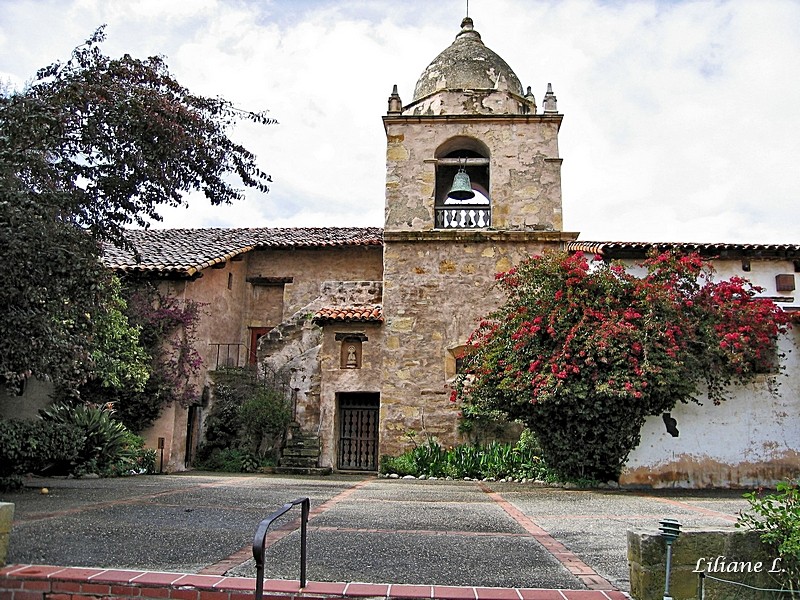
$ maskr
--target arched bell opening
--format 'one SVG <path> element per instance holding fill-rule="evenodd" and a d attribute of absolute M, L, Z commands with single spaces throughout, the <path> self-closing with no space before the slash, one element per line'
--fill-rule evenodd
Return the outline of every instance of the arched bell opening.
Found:
<path fill-rule="evenodd" d="M 435 193 L 436 229 L 486 228 L 491 226 L 491 215 L 489 157 L 488 148 L 481 142 L 472 138 L 458 137 L 449 140 L 440 146 L 436 153 L 436 184 Z"/>

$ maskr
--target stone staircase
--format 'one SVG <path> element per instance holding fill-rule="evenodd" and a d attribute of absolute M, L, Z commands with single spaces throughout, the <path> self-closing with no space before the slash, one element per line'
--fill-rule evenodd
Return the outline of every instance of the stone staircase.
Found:
<path fill-rule="evenodd" d="M 290 425 L 289 435 L 278 462 L 278 466 L 274 468 L 274 472 L 280 474 L 309 475 L 329 475 L 332 471 L 330 467 L 319 467 L 320 445 L 320 440 L 317 434 L 302 432 L 297 424 Z"/>

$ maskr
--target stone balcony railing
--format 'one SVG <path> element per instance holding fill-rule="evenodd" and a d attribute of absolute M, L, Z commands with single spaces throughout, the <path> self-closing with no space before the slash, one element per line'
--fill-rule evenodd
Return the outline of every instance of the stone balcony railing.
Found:
<path fill-rule="evenodd" d="M 461 205 L 457 207 L 448 207 L 436 208 L 436 223 L 435 227 L 438 229 L 472 229 L 489 228 L 491 225 L 491 208 L 485 205 Z"/>

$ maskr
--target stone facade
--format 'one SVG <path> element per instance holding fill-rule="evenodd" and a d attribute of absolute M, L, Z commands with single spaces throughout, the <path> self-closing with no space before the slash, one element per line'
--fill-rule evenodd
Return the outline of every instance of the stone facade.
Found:
<path fill-rule="evenodd" d="M 533 230 L 560 231 L 563 226 L 561 192 L 561 160 L 558 156 L 557 138 L 562 115 L 477 115 L 454 117 L 410 117 L 389 115 L 384 118 L 387 140 L 386 214 L 385 231 L 424 231 L 436 229 L 437 190 L 442 189 L 441 182 L 437 182 L 437 162 L 462 148 L 485 156 L 489 163 L 491 227 L 500 230 Z M 449 187 L 453 180 L 452 175 L 443 182 Z"/>
<path fill-rule="evenodd" d="M 200 390 L 212 384 L 206 372 L 225 367 L 242 367 L 255 361 L 257 347 L 253 346 L 253 330 L 258 329 L 270 330 L 264 337 L 262 356 L 267 356 L 260 366 L 288 372 L 296 420 L 303 424 L 304 430 L 318 431 L 320 427 L 320 393 L 322 384 L 319 357 L 322 341 L 322 329 L 309 319 L 316 310 L 329 305 L 381 303 L 382 254 L 378 246 L 339 247 L 253 250 L 221 264 L 219 268 L 207 268 L 199 278 L 162 281 L 159 286 L 161 292 L 174 297 L 188 299 L 201 304 L 202 312 L 196 331 L 196 347 L 204 365 L 193 384 Z M 183 406 L 167 406 L 158 421 L 143 434 L 149 447 L 158 447 L 158 438 L 164 438 L 164 471 L 179 471 L 189 466 L 208 405 L 191 413 Z"/>
<path fill-rule="evenodd" d="M 456 40 L 423 71 L 410 104 L 404 106 L 395 86 L 383 120 L 386 136 L 385 228 L 282 228 L 130 232 L 141 257 L 110 247 L 104 260 L 124 276 L 155 279 L 163 293 L 202 304 L 205 310 L 197 330 L 197 348 L 205 366 L 195 382 L 200 389 L 210 384 L 209 370 L 255 365 L 287 375 L 298 434 L 320 437 L 319 468 L 375 471 L 380 454 L 396 455 L 408 448 L 409 432 L 447 445 L 459 443 L 459 408 L 449 401 L 461 351 L 478 322 L 503 301 L 494 277 L 536 253 L 552 250 L 603 252 L 615 247 L 609 258 L 630 258 L 648 251 L 650 244 L 576 242 L 578 234 L 563 231 L 561 176 L 558 136 L 562 121 L 549 83 L 539 113 L 534 98 L 504 61 L 484 45 L 471 20 L 465 19 Z M 621 481 L 631 485 L 745 485 L 768 483 L 786 475 L 797 462 L 800 440 L 796 423 L 800 385 L 794 375 L 776 397 L 768 394 L 766 381 L 741 391 L 723 407 L 680 406 L 674 411 L 681 430 L 680 438 L 666 437 L 660 418 L 649 420 Z M 750 275 L 788 308 L 795 309 L 793 276 L 800 268 L 800 247 L 768 246 L 693 245 L 678 250 L 704 249 L 721 264 L 720 276 Z M 210 395 L 202 407 L 169 406 L 145 437 L 152 448 L 164 437 L 165 471 L 181 470 L 189 464 Z M 791 277 L 792 291 L 774 289 L 776 271 L 785 287 Z M 20 403 L 0 398 L 0 413 Z M 708 445 L 710 427 L 724 444 Z M 796 375 L 798 359 L 790 354 L 790 374 Z"/>
<path fill-rule="evenodd" d="M 562 248 L 578 235 L 563 232 L 558 132 L 563 118 L 557 113 L 537 115 L 534 101 L 523 97 L 521 83 L 507 64 L 483 44 L 470 19 L 465 19 L 457 39 L 424 70 L 417 84 L 411 105 L 399 108 L 396 89 L 389 101 L 389 112 L 383 119 L 387 138 L 387 165 L 384 243 L 384 313 L 380 446 L 381 454 L 397 454 L 407 449 L 407 431 L 450 445 L 463 441 L 458 434 L 459 408 L 449 400 L 456 375 L 456 360 L 478 322 L 501 303 L 502 297 L 494 285 L 495 276 L 535 253 Z M 449 194 L 457 171 L 467 172 L 475 197 L 459 200 Z"/>
<path fill-rule="evenodd" d="M 381 411 L 381 453 L 394 455 L 407 449 L 403 433 L 410 431 L 434 437 L 446 445 L 461 442 L 458 433 L 459 410 L 449 399 L 456 374 L 455 360 L 480 320 L 501 303 L 503 297 L 494 284 L 495 274 L 509 269 L 532 254 L 563 246 L 563 233 L 445 231 L 421 236 L 410 233 L 385 233 L 384 310 L 387 316 L 383 334 L 383 377 Z"/>
<path fill-rule="evenodd" d="M 383 387 L 381 365 L 381 333 L 382 325 L 378 323 L 363 323 L 344 322 L 326 324 L 319 356 L 320 369 L 322 373 L 319 408 L 319 432 L 321 444 L 320 466 L 339 469 L 341 465 L 340 459 L 342 435 L 341 411 L 342 395 L 366 394 L 379 398 Z M 361 340 L 361 348 L 357 364 L 349 367 L 341 349 L 346 348 L 350 340 Z M 378 455 L 376 448 L 375 459 Z"/>

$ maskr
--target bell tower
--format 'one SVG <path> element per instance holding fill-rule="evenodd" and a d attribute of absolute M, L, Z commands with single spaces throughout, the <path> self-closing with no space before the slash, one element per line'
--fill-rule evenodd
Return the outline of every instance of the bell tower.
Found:
<path fill-rule="evenodd" d="M 422 73 L 416 85 L 412 102 L 404 107 L 395 85 L 389 100 L 388 112 L 383 119 L 387 137 L 386 231 L 417 231 L 459 229 L 480 229 L 526 231 L 561 231 L 563 225 L 560 176 L 561 160 L 558 155 L 558 133 L 563 116 L 557 112 L 556 98 L 549 83 L 543 102 L 544 109 L 540 114 L 530 87 L 524 92 L 518 77 L 504 60 L 484 44 L 471 19 L 466 17 L 453 43 L 435 58 Z M 449 193 L 458 173 L 468 175 L 474 197 L 458 198 Z"/>
<path fill-rule="evenodd" d="M 403 434 L 410 430 L 437 438 L 442 444 L 458 444 L 459 408 L 449 400 L 465 343 L 479 322 L 503 301 L 494 283 L 496 273 L 506 271 L 529 256 L 547 249 L 560 249 L 578 234 L 562 232 L 561 165 L 558 150 L 558 133 L 562 122 L 550 84 L 543 99 L 540 113 L 530 87 L 525 91 L 510 65 L 485 45 L 468 16 L 453 42 L 432 61 L 418 79 L 411 102 L 404 106 L 396 85 L 388 99 L 388 110 L 383 120 L 387 137 L 384 248 L 384 306 L 380 454 L 397 454 L 407 449 Z"/>

